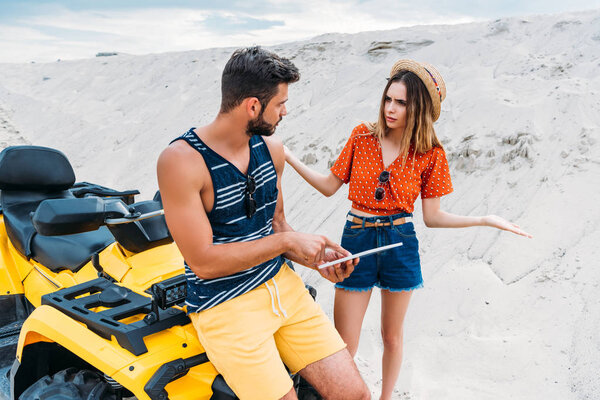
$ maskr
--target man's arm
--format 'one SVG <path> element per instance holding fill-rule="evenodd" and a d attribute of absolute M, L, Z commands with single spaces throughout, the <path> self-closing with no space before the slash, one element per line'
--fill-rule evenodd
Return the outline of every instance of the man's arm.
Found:
<path fill-rule="evenodd" d="M 210 279 L 230 275 L 262 263 L 288 251 L 292 251 L 312 263 L 318 263 L 323 259 L 326 247 L 329 243 L 326 238 L 315 235 L 300 236 L 295 232 L 281 232 L 253 241 L 214 245 L 212 241 L 212 231 L 200 193 L 210 178 L 207 168 L 202 158 L 184 142 L 176 142 L 163 151 L 159 158 L 157 168 L 158 181 L 168 227 L 187 264 L 197 276 L 203 279 Z"/>

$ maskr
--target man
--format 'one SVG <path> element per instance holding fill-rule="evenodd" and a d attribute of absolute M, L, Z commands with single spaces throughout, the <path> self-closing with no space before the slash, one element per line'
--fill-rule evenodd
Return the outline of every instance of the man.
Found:
<path fill-rule="evenodd" d="M 210 360 L 240 399 L 295 399 L 296 395 L 284 363 L 293 373 L 298 372 L 327 399 L 370 399 L 369 392 L 343 342 L 329 320 L 307 292 L 299 276 L 286 265 L 284 257 L 318 271 L 331 282 L 338 282 L 350 275 L 358 259 L 322 269 L 316 267 L 324 262 L 336 260 L 350 253 L 323 236 L 294 232 L 285 220 L 280 182 L 285 160 L 281 141 L 271 137 L 278 123 L 287 112 L 288 85 L 299 80 L 298 70 L 290 61 L 257 47 L 235 51 L 223 70 L 221 109 L 213 122 L 200 128 L 192 128 L 170 144 L 159 157 L 157 171 L 167 223 L 175 241 L 184 256 L 188 290 L 187 306 L 189 315 Z"/>

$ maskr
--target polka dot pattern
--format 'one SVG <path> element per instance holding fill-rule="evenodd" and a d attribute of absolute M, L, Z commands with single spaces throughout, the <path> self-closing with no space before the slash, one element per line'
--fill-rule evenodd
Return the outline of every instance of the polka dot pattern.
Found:
<path fill-rule="evenodd" d="M 338 177 L 345 183 L 349 183 L 349 199 L 355 209 L 367 212 L 376 215 L 390 215 L 401 212 L 413 213 L 414 204 L 420 193 L 422 198 L 440 197 L 453 191 L 447 159 L 444 150 L 439 147 L 435 147 L 425 153 L 413 155 L 414 150 L 411 145 L 408 158 L 402 167 L 404 157 L 399 157 L 390 164 L 387 169 L 390 173 L 389 183 L 378 185 L 378 177 L 384 169 L 384 163 L 378 139 L 371 135 L 366 125 L 362 124 L 354 128 L 349 139 L 335 163 L 331 168 L 331 172 Z M 382 186 L 386 193 L 383 200 L 377 201 L 374 195 L 377 186 Z"/>

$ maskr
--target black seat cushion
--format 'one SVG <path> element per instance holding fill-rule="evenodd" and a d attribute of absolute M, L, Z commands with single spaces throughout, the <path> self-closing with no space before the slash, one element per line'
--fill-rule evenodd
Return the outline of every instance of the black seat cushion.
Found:
<path fill-rule="evenodd" d="M 30 216 L 42 201 L 48 199 L 73 198 L 72 194 L 68 189 L 72 187 L 75 181 L 75 176 L 69 161 L 63 153 L 54 149 L 36 146 L 13 146 L 5 149 L 0 153 L 0 201 L 3 211 L 6 230 L 10 241 L 20 253 L 39 262 L 55 272 L 65 268 L 75 271 L 89 261 L 92 255 L 114 242 L 114 238 L 106 228 L 91 232 L 51 237 L 41 236 L 35 231 Z"/>
<path fill-rule="evenodd" d="M 19 252 L 28 257 L 32 257 L 31 245 L 31 241 L 36 232 L 32 224 L 30 214 L 36 210 L 41 201 L 48 199 L 61 198 L 69 198 L 70 192 L 66 191 L 61 191 L 49 193 L 30 191 L 19 191 L 1 190 L 0 199 L 3 207 L 4 221 L 8 236 L 12 244 Z"/>
<path fill-rule="evenodd" d="M 17 250 L 27 257 L 35 260 L 55 272 L 65 269 L 75 272 L 90 260 L 93 254 L 100 251 L 113 242 L 114 238 L 105 226 L 96 231 L 60 236 L 44 236 L 37 233 L 31 222 L 31 213 L 36 210 L 40 202 L 47 199 L 70 198 L 74 196 L 68 191 L 45 193 L 2 190 L 0 199 L 4 208 L 4 219 L 8 237 Z"/>
<path fill-rule="evenodd" d="M 109 230 L 104 226 L 95 231 L 88 232 L 69 235 L 53 236 L 45 236 L 38 234 L 34 235 L 31 245 L 33 259 L 55 272 L 65 269 L 75 272 L 88 262 L 94 253 L 99 252 L 105 248 L 115 240 Z"/>

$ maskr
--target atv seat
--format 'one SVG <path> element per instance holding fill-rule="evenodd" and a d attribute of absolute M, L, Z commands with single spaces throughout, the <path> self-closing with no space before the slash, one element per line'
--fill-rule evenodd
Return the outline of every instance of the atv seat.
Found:
<path fill-rule="evenodd" d="M 65 269 L 75 272 L 89 261 L 93 254 L 100 251 L 113 242 L 114 238 L 105 226 L 95 231 L 61 236 L 44 236 L 37 233 L 32 224 L 30 215 L 44 199 L 74 198 L 73 194 L 68 189 L 72 187 L 75 181 L 75 175 L 69 162 L 62 152 L 50 148 L 35 146 L 11 146 L 0 152 L 0 203 L 2 207 L 7 234 L 12 244 L 21 254 L 38 262 L 55 272 Z"/>

